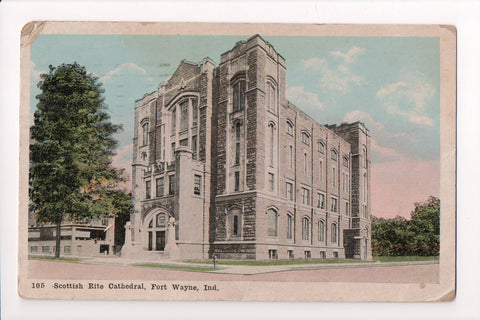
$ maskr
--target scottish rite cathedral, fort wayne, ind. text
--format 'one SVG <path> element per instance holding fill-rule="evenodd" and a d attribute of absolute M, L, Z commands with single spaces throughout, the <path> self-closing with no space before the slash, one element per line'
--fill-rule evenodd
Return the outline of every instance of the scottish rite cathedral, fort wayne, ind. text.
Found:
<path fill-rule="evenodd" d="M 240 259 L 244 260 L 348 258 L 371 260 L 370 184 L 370 131 L 360 122 L 337 125 L 321 125 L 286 99 L 286 60 L 263 38 L 257 35 L 237 43 L 232 49 L 222 54 L 217 68 L 211 59 L 205 58 L 201 63 L 181 62 L 173 75 L 154 92 L 137 101 L 135 109 L 135 134 L 133 147 L 132 180 L 134 211 L 126 227 L 126 235 L 122 255 L 130 258 L 177 259 Z"/>

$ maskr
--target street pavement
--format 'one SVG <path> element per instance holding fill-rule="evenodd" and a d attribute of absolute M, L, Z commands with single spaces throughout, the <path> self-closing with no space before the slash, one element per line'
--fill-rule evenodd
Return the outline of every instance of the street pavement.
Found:
<path fill-rule="evenodd" d="M 74 263 L 40 260 L 28 260 L 28 277 L 38 279 L 86 279 L 99 280 L 122 279 L 155 280 L 159 279 L 168 280 L 217 280 L 240 281 L 307 281 L 332 282 L 376 282 L 399 283 L 437 283 L 439 278 L 439 262 L 368 263 L 287 265 L 273 266 L 255 266 L 217 265 L 216 270 L 196 271 L 189 271 L 169 269 L 168 266 L 199 267 L 212 267 L 212 265 L 193 263 L 173 262 L 163 263 L 167 268 L 143 267 L 135 265 L 142 264 L 152 264 L 152 261 L 144 261 L 124 259 L 116 257 L 102 257 L 98 258 L 83 258 L 81 262 Z"/>

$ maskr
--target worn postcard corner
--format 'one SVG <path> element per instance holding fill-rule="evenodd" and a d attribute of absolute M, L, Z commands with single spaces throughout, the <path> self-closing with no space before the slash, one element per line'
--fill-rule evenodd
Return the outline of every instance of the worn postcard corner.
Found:
<path fill-rule="evenodd" d="M 19 262 L 18 292 L 22 298 L 41 299 L 309 301 L 390 301 L 394 302 L 451 301 L 455 299 L 456 139 L 456 26 L 439 25 L 337 25 L 103 22 L 32 22 L 24 25 L 21 35 L 21 60 Z"/>

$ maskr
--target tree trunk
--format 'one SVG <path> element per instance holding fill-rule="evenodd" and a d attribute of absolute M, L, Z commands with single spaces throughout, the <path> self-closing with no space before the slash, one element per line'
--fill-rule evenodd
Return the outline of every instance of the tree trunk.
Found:
<path fill-rule="evenodd" d="M 61 221 L 57 221 L 56 228 L 56 242 L 55 255 L 55 259 L 59 259 L 60 257 L 60 250 L 61 232 L 61 222 L 63 221 L 59 220 Z"/>

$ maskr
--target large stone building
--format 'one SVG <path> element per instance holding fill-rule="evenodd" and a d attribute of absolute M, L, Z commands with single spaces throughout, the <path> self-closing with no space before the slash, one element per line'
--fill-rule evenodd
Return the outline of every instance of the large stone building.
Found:
<path fill-rule="evenodd" d="M 225 52 L 218 67 L 207 57 L 200 64 L 182 61 L 173 75 L 154 92 L 137 101 L 135 111 L 135 132 L 133 152 L 133 180 L 134 212 L 127 226 L 126 242 L 122 254 L 129 256 L 177 259 L 207 259 L 215 256 L 220 259 L 277 259 L 340 258 L 371 259 L 369 130 L 361 123 L 322 126 L 286 99 L 286 66 L 284 58 L 267 42 L 257 35 L 237 43 L 232 50 Z"/>

